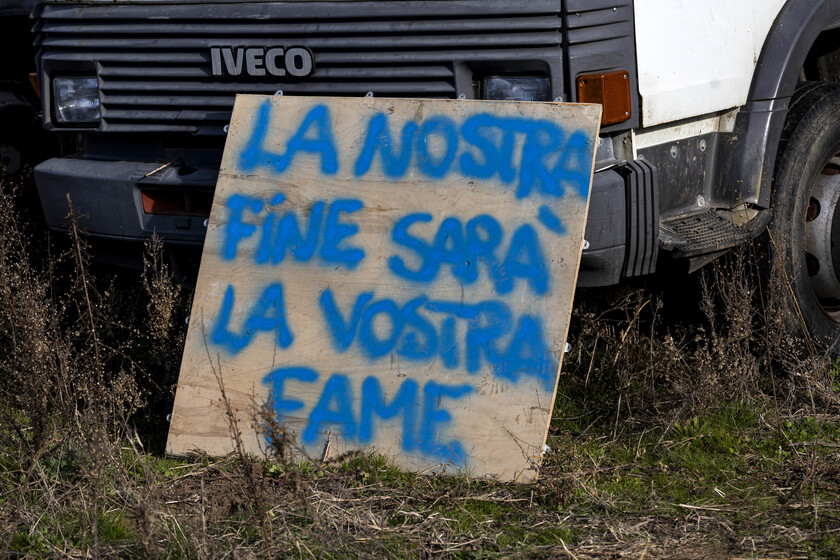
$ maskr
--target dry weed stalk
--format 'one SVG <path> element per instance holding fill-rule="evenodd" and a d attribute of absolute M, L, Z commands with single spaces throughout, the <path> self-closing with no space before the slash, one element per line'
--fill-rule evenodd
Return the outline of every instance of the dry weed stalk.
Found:
<path fill-rule="evenodd" d="M 176 282 L 168 264 L 165 262 L 163 241 L 156 233 L 145 242 L 144 263 L 144 272 L 142 278 L 142 283 L 147 295 L 148 328 L 150 336 L 154 342 L 167 348 L 174 343 L 179 345 L 183 329 L 177 320 L 184 303 L 181 285 Z M 163 352 L 168 359 L 173 356 L 172 352 Z"/>
<path fill-rule="evenodd" d="M 662 319 L 664 307 L 662 296 L 638 289 L 611 306 L 599 304 L 595 313 L 583 300 L 576 309 L 576 355 L 564 363 L 565 374 L 577 379 L 590 392 L 610 396 L 610 401 L 593 403 L 601 414 L 610 415 L 617 430 L 622 420 L 667 418 L 668 429 L 678 421 L 717 407 L 722 403 L 743 402 L 766 403 L 770 400 L 778 418 L 778 408 L 807 403 L 812 415 L 822 416 L 831 407 L 837 408 L 840 402 L 833 386 L 836 376 L 832 369 L 834 358 L 830 353 L 803 352 L 804 344 L 785 329 L 785 311 L 789 294 L 777 268 L 764 272 L 767 278 L 761 278 L 754 248 L 737 249 L 702 271 L 699 283 L 700 296 L 696 309 L 680 301 L 689 323 Z M 776 388 L 780 378 L 786 390 L 779 396 Z"/>
<path fill-rule="evenodd" d="M 209 363 L 217 383 L 228 423 L 229 434 L 234 447 L 234 452 L 242 466 L 246 494 L 250 500 L 257 518 L 262 536 L 262 545 L 264 556 L 270 560 L 272 558 L 270 533 L 271 527 L 264 504 L 264 486 L 265 480 L 258 471 L 259 465 L 246 450 L 242 438 L 242 433 L 237 416 L 238 411 L 234 409 L 227 395 L 220 361 L 217 356 L 215 364 L 210 353 L 205 334 L 203 330 L 204 325 L 202 320 L 201 326 Z"/>
<path fill-rule="evenodd" d="M 69 215 L 72 245 L 57 255 L 47 251 L 45 263 L 39 268 L 23 226 L 18 221 L 10 195 L 0 192 L 0 340 L 5 350 L 0 370 L 5 382 L 0 385 L 0 412 L 4 429 L 0 431 L 0 443 L 5 451 L 18 450 L 10 459 L 19 463 L 20 489 L 12 498 L 17 507 L 8 521 L 14 525 L 33 526 L 40 517 L 30 505 L 39 503 L 55 516 L 75 506 L 82 515 L 81 544 L 94 556 L 101 554 L 99 536 L 114 473 L 122 468 L 120 444 L 130 416 L 141 404 L 133 367 L 122 367 L 121 351 L 100 336 L 112 323 L 102 312 L 107 308 L 88 270 L 84 242 L 71 205 Z M 14 476 L 15 471 L 7 471 L 6 476 Z"/>

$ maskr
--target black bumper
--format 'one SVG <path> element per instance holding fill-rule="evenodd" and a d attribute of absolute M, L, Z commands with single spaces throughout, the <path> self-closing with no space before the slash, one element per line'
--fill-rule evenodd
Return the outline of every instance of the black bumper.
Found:
<path fill-rule="evenodd" d="M 156 171 L 162 164 L 154 163 L 101 161 L 67 157 L 48 160 L 35 167 L 35 180 L 47 223 L 53 230 L 67 230 L 68 195 L 81 226 L 93 237 L 130 241 L 143 241 L 156 233 L 168 243 L 202 245 L 206 229 L 206 216 L 146 214 L 143 210 L 141 192 L 147 189 L 152 191 L 161 189 L 206 192 L 214 190 L 218 174 L 218 169 L 196 169 L 185 175 L 179 168 L 172 166 Z"/>
<path fill-rule="evenodd" d="M 209 193 L 214 189 L 219 169 L 189 169 L 187 174 L 182 167 L 171 166 L 160 169 L 161 164 L 123 161 L 104 161 L 67 157 L 50 159 L 35 168 L 35 179 L 47 223 L 54 230 L 67 231 L 68 196 L 79 219 L 79 224 L 93 238 L 138 242 L 142 242 L 156 233 L 168 244 L 201 246 L 206 230 L 206 216 L 146 214 L 143 208 L 142 193 L 162 190 Z M 655 265 L 656 239 L 648 234 L 658 228 L 658 212 L 650 206 L 655 200 L 653 183 L 647 186 L 648 195 L 639 212 L 638 175 L 631 164 L 625 167 L 608 169 L 595 174 L 591 190 L 589 212 L 578 282 L 579 288 L 615 285 L 624 277 L 652 272 Z M 639 258 L 647 258 L 647 268 L 638 268 Z"/>

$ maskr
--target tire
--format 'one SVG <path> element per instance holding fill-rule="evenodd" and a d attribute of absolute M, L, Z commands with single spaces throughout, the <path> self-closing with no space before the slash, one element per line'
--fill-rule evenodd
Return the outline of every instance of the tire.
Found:
<path fill-rule="evenodd" d="M 19 92 L 12 90 L 0 90 L 0 179 L 15 180 L 24 169 L 27 163 L 31 164 L 36 160 L 39 147 L 35 139 L 37 131 L 37 113 L 35 107 Z"/>
<path fill-rule="evenodd" d="M 788 329 L 792 334 L 804 337 L 810 348 L 839 352 L 840 326 L 840 83 L 809 83 L 800 84 L 793 96 L 780 142 L 774 178 L 772 199 L 774 218 L 769 228 L 770 236 L 769 248 L 771 261 L 783 271 L 783 280 L 788 292 Z"/>

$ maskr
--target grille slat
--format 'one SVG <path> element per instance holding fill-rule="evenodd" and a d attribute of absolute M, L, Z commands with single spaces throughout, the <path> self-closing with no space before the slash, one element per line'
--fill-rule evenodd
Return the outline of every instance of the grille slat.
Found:
<path fill-rule="evenodd" d="M 142 119 L 165 121 L 187 121 L 189 122 L 198 121 L 220 122 L 225 123 L 230 121 L 231 111 L 210 111 L 188 110 L 174 110 L 170 111 L 162 110 L 113 109 L 107 109 L 107 117 L 115 121 L 121 120 L 128 121 Z"/>
<path fill-rule="evenodd" d="M 387 36 L 353 37 L 328 37 L 308 36 L 300 43 L 312 49 L 380 49 L 384 48 L 407 49 L 453 48 L 452 36 L 444 35 L 393 35 Z M 158 38 L 117 36 L 108 38 L 85 38 L 82 44 L 85 48 L 109 50 L 114 49 L 206 49 L 220 45 L 218 38 L 170 38 L 163 41 Z M 458 48 L 466 49 L 478 47 L 491 48 L 516 46 L 551 45 L 559 45 L 562 37 L 558 30 L 553 32 L 531 33 L 500 33 L 488 38 L 488 35 L 459 35 L 457 44 Z M 263 47 L 272 39 L 260 36 L 237 36 L 224 39 L 237 46 L 248 47 Z M 42 41 L 42 48 L 65 48 L 79 46 L 79 39 L 74 37 L 48 37 Z M 284 37 L 283 41 L 290 46 L 297 40 Z"/>
<path fill-rule="evenodd" d="M 500 66 L 511 72 L 533 68 L 536 60 L 549 75 L 556 95 L 562 94 L 563 50 L 561 0 L 453 0 L 446 2 L 403 1 L 381 2 L 294 2 L 203 4 L 96 4 L 93 8 L 62 4 L 45 6 L 38 24 L 42 67 L 49 77 L 71 70 L 84 62 L 96 64 L 102 93 L 102 130 L 117 132 L 194 132 L 221 135 L 222 125 L 228 122 L 236 93 L 272 94 L 278 90 L 291 95 L 361 96 L 370 91 L 378 96 L 452 98 L 465 91 L 472 97 L 472 73 L 455 71 L 463 61 L 480 69 Z M 310 76 L 294 78 L 213 76 L 210 47 L 277 47 L 305 46 L 315 54 L 315 71 Z"/>
<path fill-rule="evenodd" d="M 527 0 L 515 3 L 496 0 L 454 0 L 445 2 L 413 1 L 398 0 L 391 2 L 317 2 L 265 2 L 239 3 L 173 2 L 162 7 L 148 4 L 122 4 L 115 6 L 113 1 L 101 2 L 90 2 L 91 8 L 87 9 L 75 1 L 68 1 L 63 4 L 53 4 L 45 8 L 51 21 L 87 21 L 129 19 L 162 23 L 201 20 L 210 21 L 229 21 L 246 19 L 259 22 L 273 19 L 293 21 L 297 23 L 313 23 L 338 20 L 357 21 L 444 19 L 449 18 L 480 19 L 492 16 L 507 17 L 538 14 L 559 13 L 561 0 Z M 609 0 L 577 0 L 585 3 L 610 4 Z"/>
<path fill-rule="evenodd" d="M 148 122 L 143 125 L 137 125 L 135 120 L 128 122 L 119 122 L 109 123 L 107 128 L 108 132 L 121 133 L 152 132 L 169 133 L 193 133 L 197 132 L 197 126 L 192 124 L 180 125 L 165 123 Z M 218 134 L 223 133 L 223 127 L 217 126 L 215 133 Z"/>
<path fill-rule="evenodd" d="M 570 44 L 573 45 L 590 42 L 595 42 L 613 39 L 622 39 L 631 35 L 632 33 L 623 22 L 612 24 L 574 29 L 570 29 L 568 35 Z"/>
<path fill-rule="evenodd" d="M 73 22 L 54 23 L 50 28 L 50 35 L 151 35 L 156 38 L 174 36 L 178 37 L 196 35 L 208 37 L 223 37 L 241 35 L 272 37 L 296 37 L 323 36 L 396 33 L 506 32 L 511 22 L 509 18 L 488 19 L 423 21 L 385 21 L 329 22 L 290 24 L 285 21 L 268 22 L 260 21 L 248 24 L 221 22 L 208 23 L 195 20 L 184 22 L 160 22 L 139 24 L 129 20 L 81 25 Z M 556 15 L 516 17 L 516 31 L 535 30 L 556 30 L 558 22 Z"/>
<path fill-rule="evenodd" d="M 184 82 L 143 80 L 138 81 L 104 82 L 101 87 L 107 101 L 109 92 L 180 92 L 191 93 L 200 90 L 219 92 L 241 93 L 247 88 L 247 93 L 274 94 L 279 87 L 277 82 L 245 83 L 206 82 L 200 83 L 194 81 Z M 293 92 L 309 94 L 324 92 L 325 96 L 331 91 L 341 90 L 346 93 L 364 94 L 375 89 L 406 93 L 422 88 L 425 92 L 438 93 L 452 92 L 451 82 L 442 81 L 438 82 L 427 81 L 421 82 L 350 82 L 333 82 L 309 80 L 304 82 L 280 84 L 284 92 Z M 232 106 L 234 100 L 231 95 L 230 101 Z"/>
<path fill-rule="evenodd" d="M 375 67 L 360 68 L 356 67 L 326 67 L 320 66 L 318 73 L 318 78 L 340 79 L 372 79 L 415 78 L 420 79 L 427 78 L 452 78 L 452 70 L 444 66 L 417 66 L 393 67 L 389 68 Z M 139 66 L 106 66 L 100 72 L 100 76 L 104 78 L 116 78 L 135 77 L 140 75 L 151 78 L 166 77 L 189 78 L 205 78 L 213 76 L 208 68 L 181 66 L 164 67 L 160 66 L 152 67 L 147 67 Z"/>
<path fill-rule="evenodd" d="M 177 105 L 190 108 L 195 107 L 228 108 L 233 106 L 233 99 L 228 95 L 224 96 L 172 95 L 155 95 L 135 94 L 127 95 L 109 94 L 107 97 L 108 103 L 108 107 L 127 106 L 133 107 L 138 106 L 173 106 Z"/>
<path fill-rule="evenodd" d="M 316 52 L 317 65 L 319 69 L 331 64 L 354 65 L 439 63 L 468 58 L 472 61 L 515 60 L 523 57 L 523 51 L 518 49 L 496 49 L 492 50 L 471 51 L 441 50 L 424 52 L 421 59 L 413 52 L 394 51 L 390 52 Z M 210 54 L 204 50 L 195 52 L 112 52 L 90 51 L 78 47 L 73 53 L 51 50 L 43 53 L 43 58 L 50 61 L 63 62 L 82 62 L 94 59 L 101 63 L 136 63 L 138 67 L 149 64 L 181 64 L 207 68 L 209 74 Z M 552 47 L 532 47 L 527 50 L 528 60 L 545 60 L 560 57 L 559 49 Z"/>

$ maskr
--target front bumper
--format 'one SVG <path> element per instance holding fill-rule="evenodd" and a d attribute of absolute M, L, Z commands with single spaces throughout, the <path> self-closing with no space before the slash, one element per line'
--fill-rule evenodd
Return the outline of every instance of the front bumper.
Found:
<path fill-rule="evenodd" d="M 204 193 L 213 192 L 218 175 L 218 169 L 185 169 L 174 165 L 160 169 L 162 164 L 124 161 L 106 161 L 69 157 L 49 159 L 35 168 L 35 180 L 47 223 L 54 230 L 64 231 L 68 229 L 68 196 L 80 225 L 93 238 L 141 243 L 156 233 L 168 244 L 201 246 L 206 232 L 206 216 L 146 214 L 143 207 L 142 193 L 164 190 Z M 631 223 L 633 203 L 629 194 L 628 172 L 619 168 L 611 168 L 595 174 L 591 190 L 589 212 L 578 281 L 578 287 L 597 287 L 617 284 L 623 276 L 632 275 L 633 247 L 628 240 L 638 227 Z"/>
<path fill-rule="evenodd" d="M 218 169 L 192 169 L 185 175 L 180 167 L 171 166 L 158 170 L 162 164 L 120 161 L 103 161 L 66 157 L 47 160 L 35 168 L 35 181 L 47 223 L 52 230 L 68 230 L 68 197 L 78 218 L 78 225 L 94 237 L 131 241 L 143 241 L 156 233 L 168 243 L 192 245 L 202 245 L 206 229 L 206 216 L 146 214 L 143 209 L 142 192 L 161 190 L 194 191 L 202 193 L 213 192 L 218 174 Z"/>

